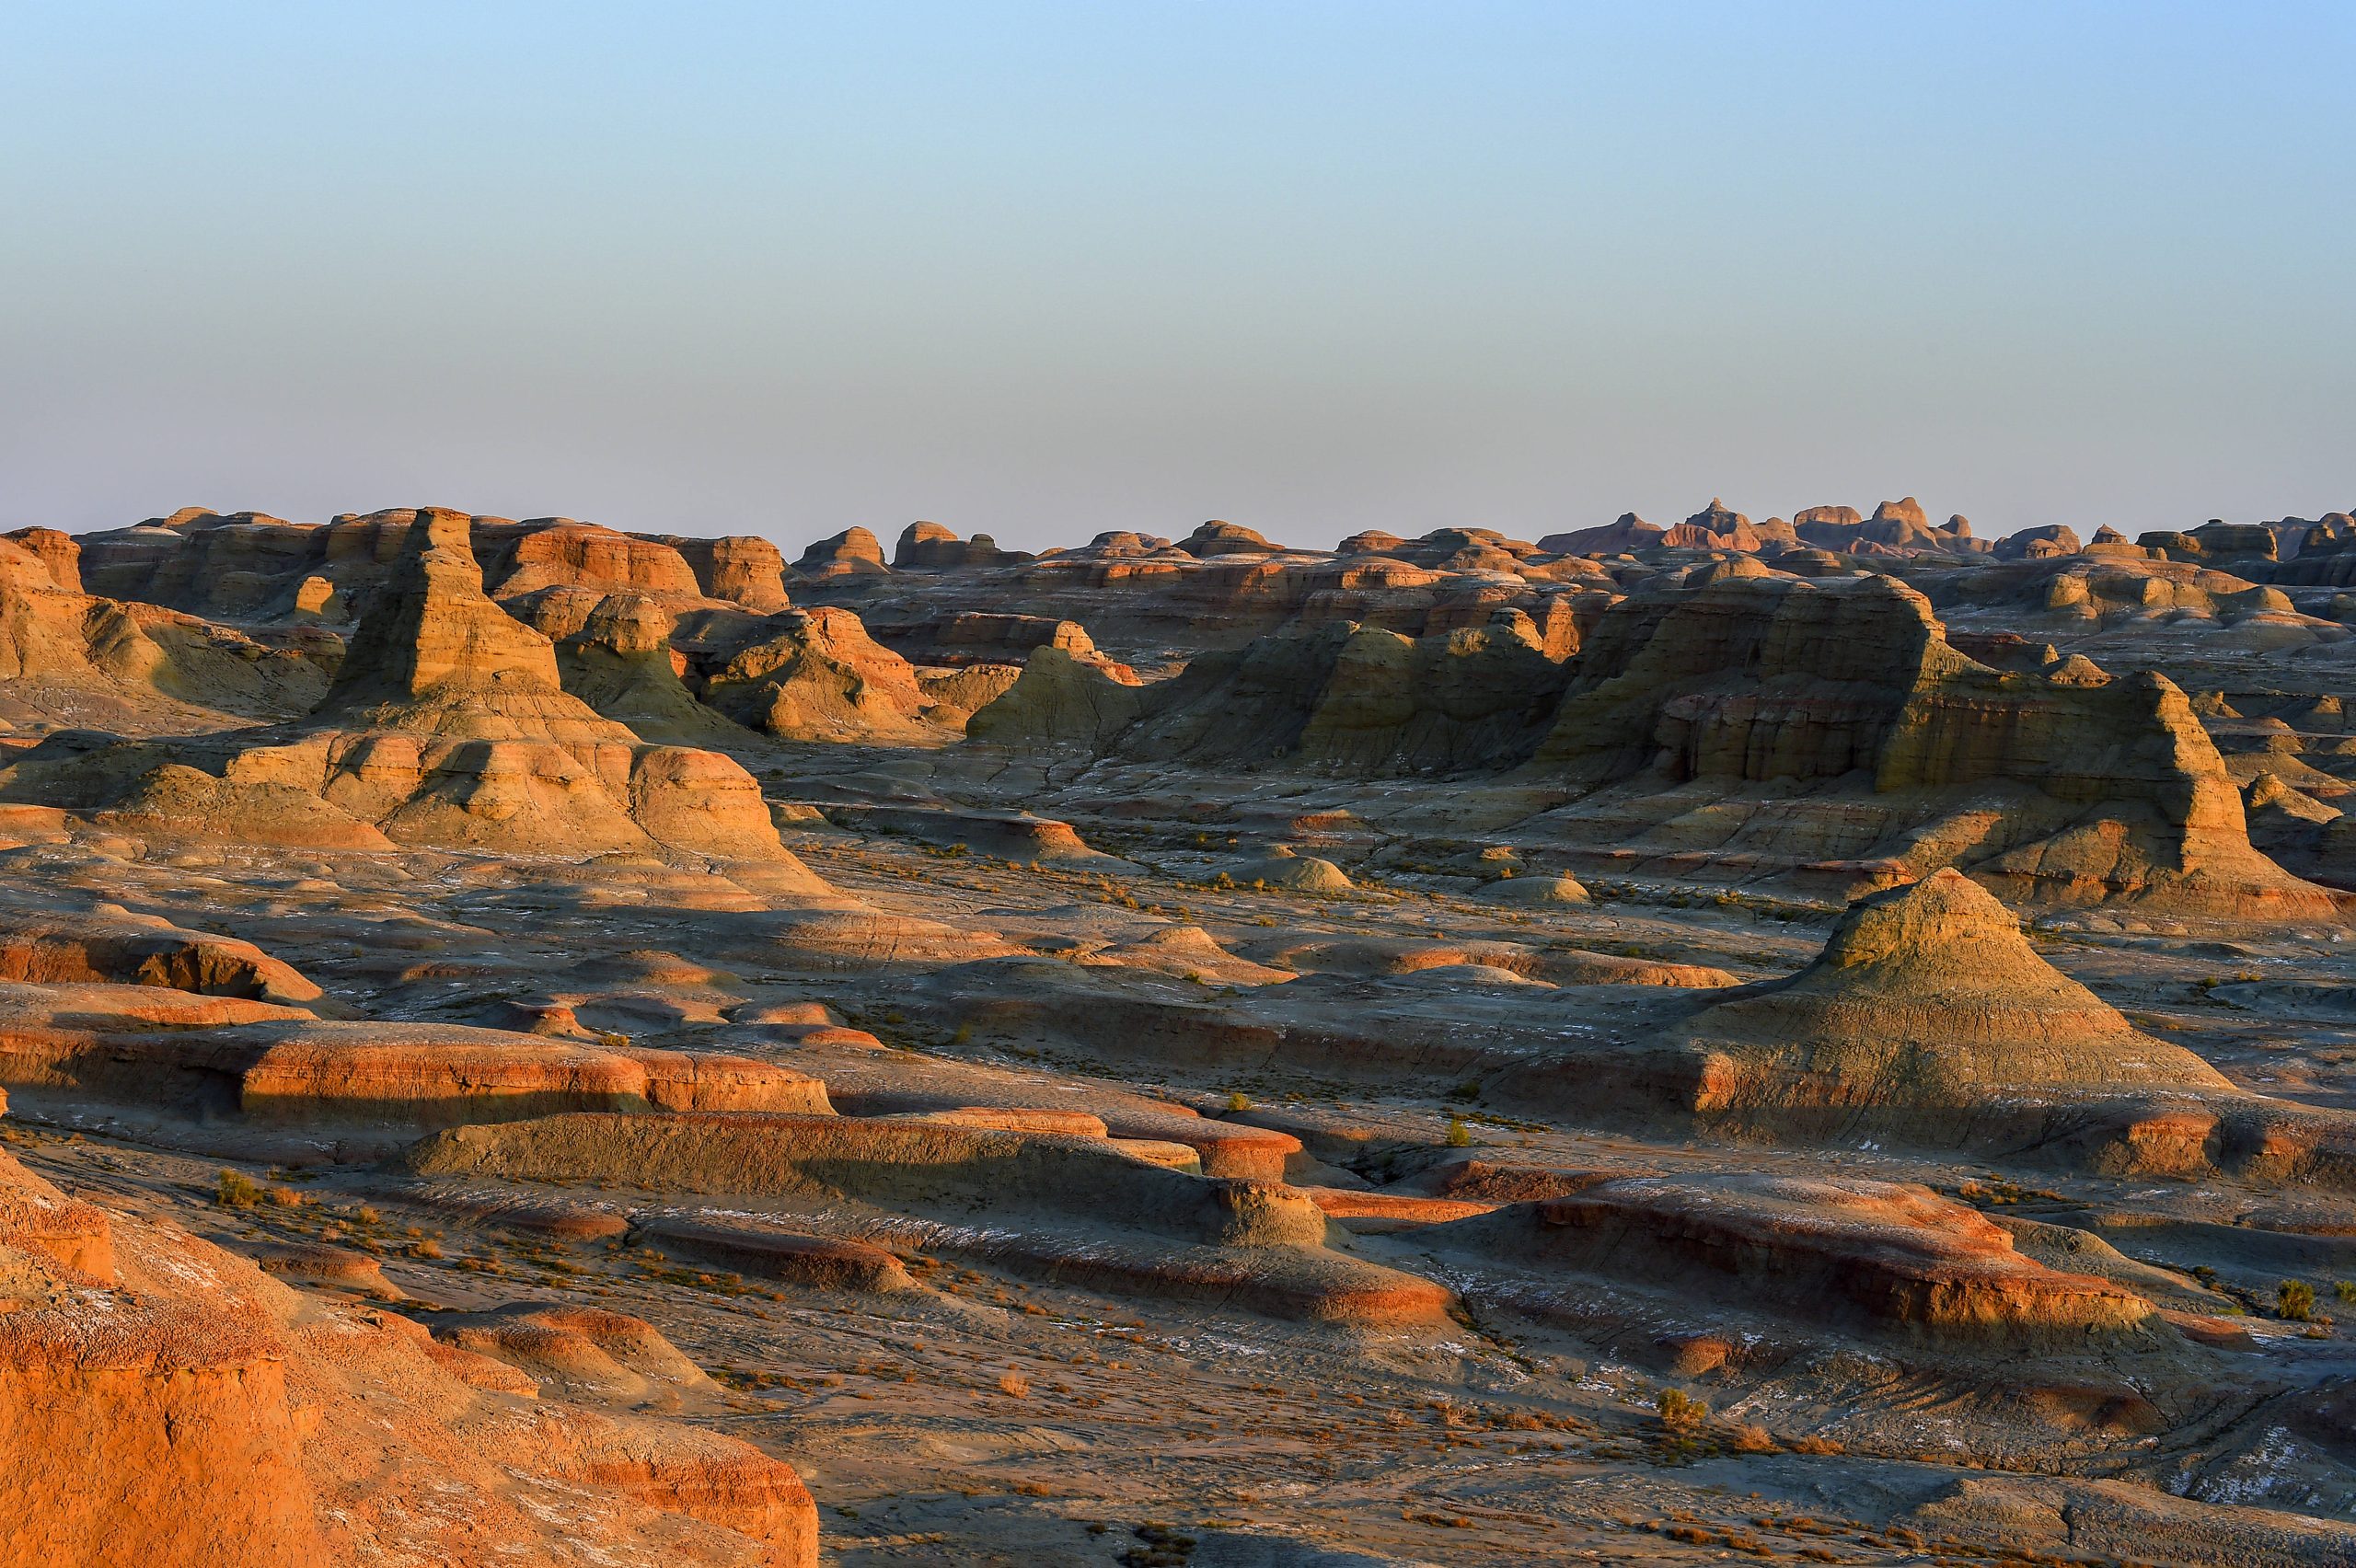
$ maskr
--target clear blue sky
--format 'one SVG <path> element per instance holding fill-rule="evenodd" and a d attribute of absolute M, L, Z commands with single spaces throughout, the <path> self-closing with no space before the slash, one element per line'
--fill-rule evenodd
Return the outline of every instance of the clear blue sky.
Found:
<path fill-rule="evenodd" d="M 419 502 L 686 532 L 762 531 L 791 546 L 857 522 L 886 535 L 919 516 L 1035 547 L 1118 526 L 1175 534 L 1215 515 L 1315 545 L 1364 526 L 1491 525 L 1529 536 L 1637 511 L 1672 521 L 1716 495 L 1754 515 L 1911 493 L 1992 534 L 2047 521 L 2140 529 L 2356 504 L 2356 4 L 1483 4 L 1478 0 L 750 5 L 17 4 L 0 17 L 0 525 L 109 526 L 189 503 L 305 517 Z"/>

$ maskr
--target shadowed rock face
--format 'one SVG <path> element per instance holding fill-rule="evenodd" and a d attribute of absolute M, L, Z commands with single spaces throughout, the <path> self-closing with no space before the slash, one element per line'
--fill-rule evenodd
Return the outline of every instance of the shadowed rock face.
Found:
<path fill-rule="evenodd" d="M 1079 744 L 1139 760 L 1217 764 L 1286 759 L 1299 766 L 1364 771 L 1494 767 L 1525 750 L 1564 679 L 1563 665 L 1532 641 L 1525 622 L 1417 640 L 1342 622 L 1293 639 L 1264 639 L 1237 652 L 1207 654 L 1171 681 L 1133 688 L 1049 649 L 1034 653 L 1022 680 L 968 723 L 969 735 L 998 744 Z"/>

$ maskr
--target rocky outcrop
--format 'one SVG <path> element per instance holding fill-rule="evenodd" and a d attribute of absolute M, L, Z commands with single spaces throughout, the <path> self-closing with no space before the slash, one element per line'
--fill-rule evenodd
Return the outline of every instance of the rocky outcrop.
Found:
<path fill-rule="evenodd" d="M 1714 497 L 1707 506 L 1665 534 L 1659 542 L 1660 548 L 1753 552 L 1761 548 L 1762 539 L 1753 528 L 1749 518 L 1726 507 L 1721 501 Z"/>
<path fill-rule="evenodd" d="M 42 530 L 30 530 L 31 538 L 0 538 L 0 720 L 85 725 L 98 723 L 133 732 L 175 727 L 214 728 L 233 719 L 282 715 L 315 701 L 325 682 L 321 667 L 294 649 L 268 647 L 238 632 L 172 612 L 92 596 L 65 584 L 75 581 L 71 554 L 42 544 Z"/>
<path fill-rule="evenodd" d="M 888 572 L 880 542 L 872 532 L 863 527 L 854 526 L 809 545 L 793 566 L 798 578 L 816 580 Z"/>
<path fill-rule="evenodd" d="M 2165 555 L 2166 559 L 2200 564 L 2262 582 L 2271 578 L 2281 552 L 2275 530 L 2264 524 L 2239 525 L 2212 521 L 2189 532 L 2165 531 L 2143 534 L 2137 542 L 2141 547 Z"/>
<path fill-rule="evenodd" d="M 248 942 L 182 929 L 159 919 L 88 913 L 68 917 L 46 912 L 0 910 L 0 979 L 26 984 L 97 983 L 162 986 L 191 993 L 248 998 L 299 1007 L 318 1002 L 324 993 L 296 970 Z"/>
<path fill-rule="evenodd" d="M 1853 905 L 1817 961 L 1789 978 L 1740 989 L 1690 1020 L 1678 1033 L 1691 1087 L 1680 1094 L 1706 1123 L 1738 1129 L 1750 1124 L 1829 1135 L 1862 1123 L 1879 1125 L 1913 1118 L 1961 1133 L 2024 1091 L 2076 1095 L 2152 1090 L 2233 1095 L 2230 1083 L 2193 1054 L 2137 1032 L 2117 1010 L 2049 964 L 2029 947 L 2015 917 L 1984 890 L 1951 869 Z"/>
<path fill-rule="evenodd" d="M 1094 753 L 1107 749 L 1144 713 L 1145 700 L 1138 685 L 1117 681 L 1103 671 L 1051 644 L 1033 651 L 1017 681 L 1000 697 L 972 713 L 965 732 L 975 741 L 1018 750 L 1034 746 L 1067 746 Z"/>
<path fill-rule="evenodd" d="M 1992 553 L 2000 559 L 2038 559 L 2078 553 L 2083 547 L 2080 538 L 2073 529 L 2065 525 L 2051 525 L 2024 529 L 1994 540 Z"/>
<path fill-rule="evenodd" d="M 1534 642 L 1525 621 L 1418 639 L 1343 622 L 1299 637 L 1265 639 L 1238 652 L 1204 654 L 1172 680 L 1133 689 L 1044 649 L 1005 697 L 975 715 L 967 732 L 997 744 L 1078 744 L 1139 759 L 1233 764 L 1284 759 L 1299 766 L 1375 772 L 1495 766 L 1527 749 L 1565 678 L 1565 666 Z"/>
<path fill-rule="evenodd" d="M 837 607 L 788 611 L 762 627 L 768 635 L 737 651 L 703 681 L 702 698 L 711 708 L 752 729 L 794 741 L 944 742 L 956 731 L 928 721 L 938 702 L 907 661 L 870 639 L 857 614 Z"/>
<path fill-rule="evenodd" d="M 1650 830 L 1707 798 L 1750 802 L 1729 812 L 1715 846 L 1722 855 L 1745 854 L 1771 836 L 1854 893 L 1958 862 L 2014 897 L 2062 904 L 2131 899 L 2198 912 L 2262 917 L 2307 917 L 2331 907 L 2328 896 L 2288 875 L 2250 847 L 2232 781 L 2181 692 L 2162 677 L 1998 673 L 1956 652 L 1921 594 L 1888 577 L 1845 580 L 1733 580 L 1690 592 L 1642 595 L 1611 607 L 1591 635 L 1529 771 L 1591 793 L 1555 815 L 1565 832 L 1643 848 Z M 1857 801 L 1837 835 L 1808 827 L 1816 799 Z"/>
<path fill-rule="evenodd" d="M 1987 549 L 1986 543 L 1972 538 L 1968 520 L 1954 515 L 1944 525 L 1933 525 L 1920 503 L 1911 496 L 1893 502 L 1882 502 L 1869 519 L 1847 506 L 1814 506 L 1795 513 L 1793 522 L 1798 540 L 1831 550 L 1854 553 L 1871 548 L 1905 553 L 1972 554 Z"/>
<path fill-rule="evenodd" d="M 559 1110 L 828 1112 L 824 1083 L 791 1068 L 732 1055 L 583 1043 L 456 1025 L 318 1020 L 308 1009 L 145 986 L 59 982 L 43 985 L 0 983 L 0 1082 L 17 1090 L 19 1109 L 110 1107 L 195 1122 L 240 1118 L 257 1124 L 380 1129 L 398 1140 L 426 1127 L 535 1115 Z"/>
<path fill-rule="evenodd" d="M 937 1246 L 1060 1283 L 1114 1294 L 1169 1297 L 1295 1319 L 1385 1327 L 1445 1322 L 1451 1294 L 1435 1283 L 1328 1250 L 1326 1218 L 1309 1197 L 1272 1181 L 1191 1176 L 1126 1151 L 1122 1140 L 1017 1131 L 929 1117 L 689 1116 L 659 1132 L 653 1118 L 574 1115 L 448 1131 L 419 1144 L 406 1159 L 419 1174 L 481 1180 L 618 1180 L 664 1190 L 756 1198 L 771 1193 L 885 1200 L 903 1211 L 968 1216 L 978 1200 L 1000 1216 L 1025 1213 L 1037 1223 L 976 1232 L 968 1226 L 934 1232 Z M 1221 1147 L 1297 1150 L 1296 1141 L 1258 1128 L 1229 1127 Z M 1154 1119 L 1183 1133 L 1195 1117 Z M 706 1234 L 699 1246 L 726 1244 Z"/>
<path fill-rule="evenodd" d="M 2108 1279 L 2052 1270 L 2016 1251 L 2009 1232 L 1963 1205 L 1907 1183 L 1736 1176 L 1611 1178 L 1582 1184 L 1577 1191 L 1426 1232 L 1421 1240 L 1443 1246 L 1488 1245 L 1556 1268 L 1601 1272 L 1656 1287 L 1667 1286 L 1799 1314 L 1819 1324 L 1848 1323 L 1928 1340 L 2082 1345 L 2089 1334 L 2125 1332 L 2153 1318 L 2153 1303 Z"/>
<path fill-rule="evenodd" d="M 706 597 L 739 605 L 759 615 L 774 614 L 788 607 L 789 600 L 783 582 L 784 560 L 776 545 L 762 537 L 748 536 L 701 538 L 665 535 L 641 536 L 676 551 L 692 571 L 698 590 Z"/>
<path fill-rule="evenodd" d="M 0 1155 L 0 1428 L 13 1459 L 0 1481 L 0 1558 L 107 1568 L 326 1567 L 387 1541 L 454 1566 L 568 1551 L 730 1568 L 803 1568 L 816 1562 L 816 1512 L 792 1470 L 733 1439 L 528 1396 L 531 1388 L 466 1376 L 469 1355 L 438 1346 L 414 1323 L 375 1308 L 302 1297 L 248 1264 L 175 1229 L 77 1203 Z M 581 1500 L 586 1492 L 597 1507 L 550 1510 L 547 1499 Z"/>
<path fill-rule="evenodd" d="M 29 755 L 13 769 L 9 789 L 55 804 L 202 823 L 215 838 L 245 830 L 264 840 L 282 833 L 289 796 L 316 799 L 317 840 L 365 847 L 371 833 L 398 843 L 576 855 L 660 847 L 795 866 L 778 840 L 757 787 L 741 767 L 719 753 L 653 744 L 563 689 L 555 645 L 486 596 L 468 544 L 470 520 L 456 513 L 421 513 L 318 709 L 299 726 L 225 737 L 202 747 L 112 746 L 89 755 Z M 175 767 L 191 776 L 154 799 Z"/>
<path fill-rule="evenodd" d="M 1214 520 L 1201 525 L 1175 547 L 1180 550 L 1197 559 L 1229 555 L 1256 555 L 1280 553 L 1282 547 L 1275 545 L 1254 531 L 1238 525 Z"/>
<path fill-rule="evenodd" d="M 1546 536 L 1538 540 L 1540 548 L 1553 553 L 1570 555 L 1603 555 L 1635 552 L 1661 548 L 1667 530 L 1644 520 L 1633 513 L 1625 513 L 1610 525 Z"/>
<path fill-rule="evenodd" d="M 702 584 L 681 554 L 665 543 L 564 518 L 546 518 L 492 529 L 470 528 L 467 546 L 483 563 L 482 578 L 491 595 L 502 600 L 550 587 L 664 596 L 691 601 L 703 597 Z"/>
<path fill-rule="evenodd" d="M 1000 566 L 1034 559 L 1030 552 L 1000 550 L 990 535 L 977 533 L 970 539 L 963 539 L 952 530 L 933 522 L 911 523 L 899 536 L 891 563 L 895 571 L 917 570 L 935 571 Z"/>
<path fill-rule="evenodd" d="M 77 594 L 85 593 L 79 571 L 80 547 L 71 536 L 54 529 L 34 526 L 12 530 L 0 537 L 18 547 L 39 560 L 47 571 L 52 585 L 65 593 Z"/>
<path fill-rule="evenodd" d="M 1805 580 L 1774 575 L 1739 556 L 1697 581 L 1602 605 L 1569 656 L 1556 656 L 1524 617 L 1502 611 L 1484 629 L 1416 639 L 1346 624 L 1198 657 L 1177 677 L 1130 689 L 1045 649 L 1011 689 L 967 722 L 968 735 L 995 745 L 1069 747 L 1139 761 L 1288 767 L 1358 774 L 1413 771 L 1500 772 L 1574 796 L 1535 824 L 1574 852 L 1572 870 L 1713 865 L 1719 876 L 1784 878 L 1851 897 L 1958 863 L 2014 898 L 2064 905 L 2120 901 L 2237 917 L 2309 917 L 2333 908 L 2331 895 L 2286 873 L 2250 846 L 2233 779 L 2178 689 L 2159 675 L 2110 676 L 2083 659 L 2036 671 L 1992 669 L 1955 651 L 1922 594 L 1888 576 Z"/>
<path fill-rule="evenodd" d="M 1792 976 L 1698 996 L 1691 1011 L 1660 1022 L 1650 1039 L 1529 1059 L 1489 1081 L 1484 1092 L 1500 1103 L 1747 1140 L 1892 1143 L 1935 1150 L 1972 1149 L 2114 1174 L 2310 1182 L 2337 1190 L 2356 1182 L 2356 1118 L 2244 1092 L 2195 1054 L 2141 1032 L 2113 1008 L 2036 954 L 2009 912 L 1967 877 L 1948 870 L 1853 905 L 1819 958 Z"/>

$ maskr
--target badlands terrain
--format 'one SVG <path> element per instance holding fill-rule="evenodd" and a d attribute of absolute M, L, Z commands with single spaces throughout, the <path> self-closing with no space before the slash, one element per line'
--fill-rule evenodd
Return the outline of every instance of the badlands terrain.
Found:
<path fill-rule="evenodd" d="M 0 1562 L 119 1565 L 1053 1563 L 1260 1567 L 1567 1562 L 2356 1563 L 2356 525 L 2348 515 L 1982 538 L 1909 500 L 1753 521 L 1717 502 L 1667 528 L 1632 517 L 1526 542 L 1472 528 L 1298 550 L 1229 523 L 1026 554 L 933 525 L 776 546 L 416 509 L 301 523 L 196 509 L 79 538 L 36 526 L 0 537 Z"/>

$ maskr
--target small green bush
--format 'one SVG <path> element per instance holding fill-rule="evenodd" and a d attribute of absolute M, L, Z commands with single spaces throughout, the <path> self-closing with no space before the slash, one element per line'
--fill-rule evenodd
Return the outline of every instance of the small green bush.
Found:
<path fill-rule="evenodd" d="M 216 1187 L 216 1200 L 221 1205 L 237 1208 L 250 1208 L 260 1204 L 264 1198 L 264 1188 L 247 1174 L 233 1169 L 223 1169 L 219 1173 Z"/>
<path fill-rule="evenodd" d="M 1470 1147 L 1472 1140 L 1470 1129 L 1461 1118 L 1450 1116 L 1445 1140 L 1447 1147 L 1459 1148 Z"/>
<path fill-rule="evenodd" d="M 2302 1322 L 2313 1320 L 2316 1292 L 2312 1285 L 2303 1280 L 2287 1279 L 2279 1283 L 2277 1294 L 2278 1315 L 2283 1320 Z"/>

